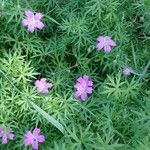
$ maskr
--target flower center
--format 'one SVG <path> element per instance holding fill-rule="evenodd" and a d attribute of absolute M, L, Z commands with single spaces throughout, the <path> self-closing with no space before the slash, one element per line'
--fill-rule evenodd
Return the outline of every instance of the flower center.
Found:
<path fill-rule="evenodd" d="M 105 37 L 103 40 L 103 43 L 106 47 L 108 45 L 108 41 Z"/>
<path fill-rule="evenodd" d="M 30 25 L 35 26 L 36 22 L 35 18 L 33 16 L 29 21 L 29 23 Z"/>
<path fill-rule="evenodd" d="M 44 90 L 46 86 L 45 83 L 40 83 L 39 86 L 40 89 L 43 90 Z"/>
<path fill-rule="evenodd" d="M 33 138 L 32 136 L 33 142 L 37 141 L 37 139 L 34 135 Z"/>

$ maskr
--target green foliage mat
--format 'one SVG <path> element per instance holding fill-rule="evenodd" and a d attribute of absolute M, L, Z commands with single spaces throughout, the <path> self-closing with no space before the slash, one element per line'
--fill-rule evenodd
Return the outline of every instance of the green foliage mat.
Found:
<path fill-rule="evenodd" d="M 8 141 L 7 145 L 0 144 L 0 150 L 25 150 L 32 147 L 25 148 L 23 144 L 24 135 L 27 130 L 32 130 L 36 127 L 40 128 L 42 133 L 45 137 L 46 141 L 38 146 L 40 150 L 140 150 L 150 150 L 150 84 L 149 80 L 150 76 L 150 0 L 0 0 L 0 103 L 0 124 L 12 129 L 14 131 L 15 137 L 13 141 Z M 76 79 L 86 73 L 93 82 L 94 88 L 93 92 L 89 97 L 87 101 L 83 102 L 74 98 L 73 94 L 75 90 L 74 86 Z M 24 13 L 27 9 L 36 12 L 40 12 L 44 14 L 42 21 L 45 26 L 43 30 L 37 30 L 33 33 L 28 32 L 26 28 L 22 26 L 21 22 L 25 18 Z M 117 45 L 110 52 L 106 54 L 102 51 L 96 51 L 97 39 L 98 35 L 110 36 L 115 40 Z M 49 82 L 53 83 L 53 88 L 49 90 L 49 94 L 40 94 L 36 92 L 36 88 L 34 82 L 38 79 L 43 77 L 47 78 Z M 124 66 L 131 66 L 134 72 L 131 76 L 124 76 L 122 70 Z"/>

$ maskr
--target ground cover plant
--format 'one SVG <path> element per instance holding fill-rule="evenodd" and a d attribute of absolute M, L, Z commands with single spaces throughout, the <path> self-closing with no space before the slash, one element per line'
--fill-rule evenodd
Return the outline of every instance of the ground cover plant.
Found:
<path fill-rule="evenodd" d="M 28 150 L 26 149 L 41 150 L 150 150 L 150 85 L 149 81 L 150 73 L 150 0 L 0 0 L 0 22 L 1 26 L 0 35 L 0 150 Z"/>

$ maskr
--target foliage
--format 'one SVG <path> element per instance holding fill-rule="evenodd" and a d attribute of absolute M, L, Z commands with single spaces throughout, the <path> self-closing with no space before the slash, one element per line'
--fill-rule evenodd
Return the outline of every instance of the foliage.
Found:
<path fill-rule="evenodd" d="M 1 24 L 0 37 L 0 124 L 6 126 L 14 131 L 15 135 L 14 141 L 10 141 L 7 145 L 0 144 L 0 149 L 4 150 L 9 150 L 13 149 L 20 150 L 24 149 L 23 142 L 25 131 L 34 129 L 37 125 L 45 136 L 46 142 L 40 145 L 40 149 L 47 150 L 120 150 L 148 150 L 150 146 L 150 88 L 149 84 L 150 70 L 149 71 L 150 63 L 150 23 L 150 6 L 149 0 L 47 0 L 0 0 L 0 24 Z M 75 99 L 73 95 L 76 79 L 86 73 L 94 83 L 94 90 L 88 101 L 84 102 Z M 44 30 L 38 30 L 34 33 L 30 33 L 20 24 L 24 16 L 24 11 L 29 9 L 45 14 L 42 20 L 45 25 Z M 100 35 L 110 36 L 116 41 L 117 45 L 110 53 L 106 54 L 102 51 L 96 51 L 96 38 Z M 42 77 L 46 77 L 54 85 L 48 94 L 37 94 L 34 81 Z M 135 72 L 132 75 L 127 77 L 122 74 L 122 70 L 124 66 L 131 66 Z"/>

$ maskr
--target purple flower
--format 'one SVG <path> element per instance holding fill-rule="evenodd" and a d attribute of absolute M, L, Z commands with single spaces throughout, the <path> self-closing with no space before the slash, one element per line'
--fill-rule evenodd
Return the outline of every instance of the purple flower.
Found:
<path fill-rule="evenodd" d="M 8 131 L 7 132 L 5 128 L 0 128 L 0 138 L 2 138 L 2 144 L 7 144 L 8 143 L 8 139 L 13 140 L 14 138 L 14 134 L 12 132 Z"/>
<path fill-rule="evenodd" d="M 79 98 L 79 97 L 84 101 L 86 101 L 88 97 L 88 94 L 91 94 L 93 90 L 93 86 L 92 88 L 93 84 L 93 83 L 89 78 L 89 76 L 85 75 L 83 77 L 79 77 L 77 80 L 77 82 L 74 86 L 76 89 L 77 90 L 74 94 L 75 98 Z"/>
<path fill-rule="evenodd" d="M 40 129 L 38 128 L 36 128 L 33 130 L 33 134 L 31 131 L 27 131 L 25 135 L 24 144 L 25 146 L 32 145 L 33 150 L 38 150 L 38 143 L 43 143 L 45 141 L 45 137 L 42 135 L 40 135 Z"/>
<path fill-rule="evenodd" d="M 115 41 L 110 38 L 112 37 L 106 36 L 99 36 L 97 39 L 98 43 L 99 42 L 96 47 L 98 51 L 102 49 L 103 48 L 105 53 L 106 53 L 110 52 L 113 46 L 116 46 L 116 42 Z"/>
<path fill-rule="evenodd" d="M 123 69 L 123 74 L 126 76 L 128 76 L 132 74 L 133 72 L 132 68 L 126 67 Z"/>
<path fill-rule="evenodd" d="M 27 10 L 26 12 L 25 10 L 26 19 L 23 19 L 22 24 L 23 26 L 27 26 L 27 30 L 32 33 L 33 33 L 35 29 L 43 29 L 44 25 L 41 21 L 41 19 L 44 15 L 41 13 L 35 13 L 35 16 L 34 14 L 31 10 Z"/>
<path fill-rule="evenodd" d="M 46 80 L 48 79 L 44 78 L 39 79 L 41 80 L 37 80 L 35 81 L 35 85 L 37 88 L 37 92 L 40 93 L 48 93 L 48 89 L 52 87 L 53 86 L 52 83 L 47 83 Z"/>

